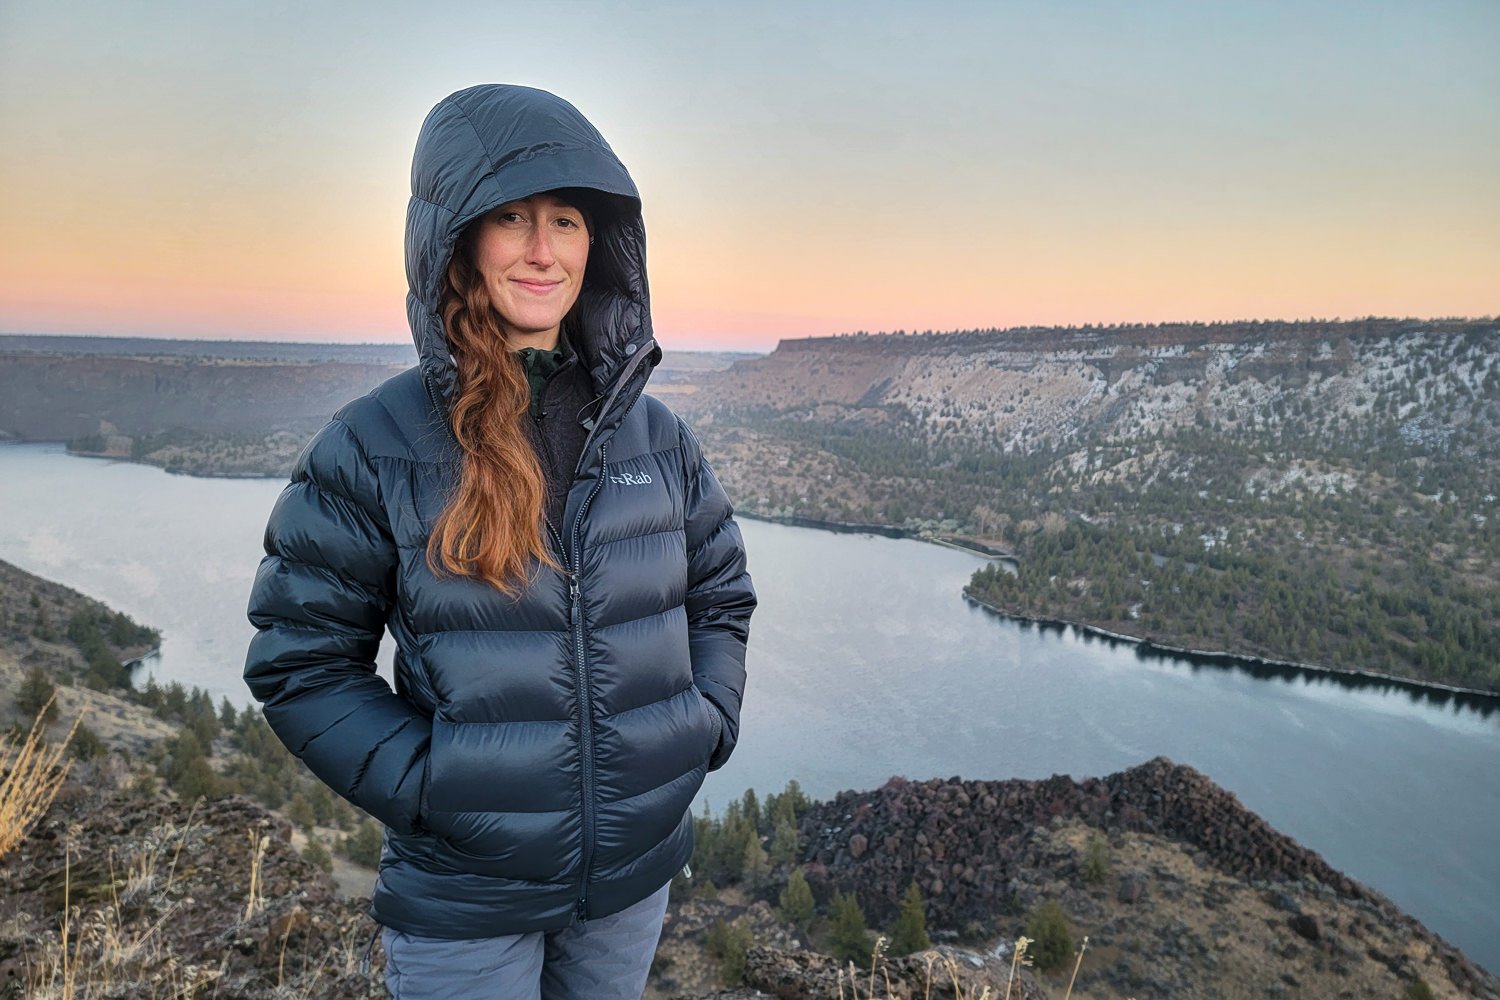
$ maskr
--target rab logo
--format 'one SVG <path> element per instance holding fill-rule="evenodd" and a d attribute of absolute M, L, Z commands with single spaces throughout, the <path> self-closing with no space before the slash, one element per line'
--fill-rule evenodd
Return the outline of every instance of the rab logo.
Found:
<path fill-rule="evenodd" d="M 610 482 L 615 484 L 631 486 L 651 484 L 653 481 L 649 474 L 642 473 L 640 474 L 624 473 L 609 476 Z"/>

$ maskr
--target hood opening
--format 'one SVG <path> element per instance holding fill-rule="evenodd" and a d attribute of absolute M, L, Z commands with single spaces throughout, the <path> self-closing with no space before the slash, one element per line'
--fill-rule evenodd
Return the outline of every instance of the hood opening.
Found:
<path fill-rule="evenodd" d="M 650 349 L 648 370 L 661 356 L 652 333 L 645 265 L 645 235 L 638 193 L 631 177 L 602 136 L 571 104 L 545 91 L 512 85 L 484 85 L 459 91 L 438 103 L 425 119 L 414 151 L 406 231 L 409 323 L 423 371 L 447 401 L 454 395 L 456 372 L 438 308 L 449 262 L 458 236 L 469 223 L 502 203 L 541 192 L 568 188 L 596 224 L 579 299 L 565 320 L 571 344 L 602 394 L 609 391 L 619 376 L 640 368 L 639 350 Z"/>

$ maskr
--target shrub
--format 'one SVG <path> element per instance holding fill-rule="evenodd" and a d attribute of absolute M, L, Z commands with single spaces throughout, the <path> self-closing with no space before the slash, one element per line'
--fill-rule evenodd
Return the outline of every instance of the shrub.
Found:
<path fill-rule="evenodd" d="M 333 861 L 332 857 L 320 839 L 310 835 L 301 855 L 304 860 L 326 872 L 333 872 Z"/>
<path fill-rule="evenodd" d="M 130 794 L 139 799 L 151 799 L 156 797 L 158 786 L 156 775 L 149 769 L 141 769 L 133 773 L 126 787 Z"/>
<path fill-rule="evenodd" d="M 159 765 L 159 769 L 168 786 L 185 802 L 201 797 L 211 799 L 221 797 L 229 792 L 228 783 L 213 771 L 207 760 L 203 745 L 191 730 L 183 730 L 165 744 L 166 755 Z"/>
<path fill-rule="evenodd" d="M 340 853 L 352 862 L 373 869 L 378 867 L 380 858 L 382 839 L 382 827 L 373 820 L 367 818 L 358 824 L 353 833 L 343 837 L 340 843 Z"/>
<path fill-rule="evenodd" d="M 1107 840 L 1097 832 L 1090 835 L 1085 845 L 1082 869 L 1082 875 L 1085 882 L 1092 885 L 1097 885 L 1104 882 L 1109 872 L 1109 848 Z"/>
<path fill-rule="evenodd" d="M 74 757 L 80 760 L 90 760 L 103 754 L 107 751 L 107 747 L 94 731 L 80 723 L 77 727 L 70 747 Z"/>
<path fill-rule="evenodd" d="M 1047 900 L 1033 913 L 1026 926 L 1025 935 L 1032 940 L 1033 944 L 1029 952 L 1039 969 L 1048 972 L 1064 967 L 1073 956 L 1073 944 L 1067 918 L 1060 904 L 1054 900 Z"/>
<path fill-rule="evenodd" d="M 750 929 L 737 920 L 729 924 L 717 920 L 706 936 L 706 949 L 720 961 L 721 974 L 726 985 L 733 987 L 742 984 L 746 953 L 753 940 Z"/>
<path fill-rule="evenodd" d="M 55 687 L 40 666 L 33 666 L 26 675 L 16 696 L 16 706 L 26 715 L 35 718 L 41 712 L 43 726 L 55 721 L 58 714 L 58 709 L 54 701 Z"/>

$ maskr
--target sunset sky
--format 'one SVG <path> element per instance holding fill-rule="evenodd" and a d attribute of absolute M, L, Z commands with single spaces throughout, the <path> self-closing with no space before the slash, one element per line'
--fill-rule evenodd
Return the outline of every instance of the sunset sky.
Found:
<path fill-rule="evenodd" d="M 406 341 L 402 233 L 412 144 L 426 111 L 449 92 L 479 82 L 522 83 L 566 97 L 598 126 L 634 176 L 644 198 L 656 332 L 665 347 L 771 349 L 778 339 L 849 331 L 1242 318 L 1497 315 L 1500 305 L 1500 1 L 1227 2 L 1124 0 L 945 3 L 368 2 L 356 4 L 2 0 L 0 4 L 0 331 L 350 341 Z"/>

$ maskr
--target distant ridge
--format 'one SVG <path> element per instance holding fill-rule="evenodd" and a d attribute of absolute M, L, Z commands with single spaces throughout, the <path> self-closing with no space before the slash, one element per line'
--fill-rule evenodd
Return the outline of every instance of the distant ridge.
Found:
<path fill-rule="evenodd" d="M 776 351 L 818 350 L 834 344 L 846 349 L 855 345 L 894 347 L 904 345 L 928 350 L 946 347 L 1046 349 L 1061 350 L 1096 345 L 1161 346 L 1184 343 L 1233 343 L 1249 339 L 1288 340 L 1314 340 L 1332 337 L 1364 339 L 1384 337 L 1415 330 L 1437 333 L 1459 333 L 1500 320 L 1500 316 L 1417 318 L 1370 317 L 1346 319 L 1193 321 L 1004 327 L 948 330 L 853 331 L 824 336 L 780 339 Z"/>
<path fill-rule="evenodd" d="M 83 354 L 120 357 L 206 357 L 230 359 L 406 365 L 416 364 L 415 346 L 410 342 L 376 343 L 328 343 L 239 340 L 226 340 L 24 334 L 0 334 L 0 354 L 15 353 L 77 355 Z"/>

